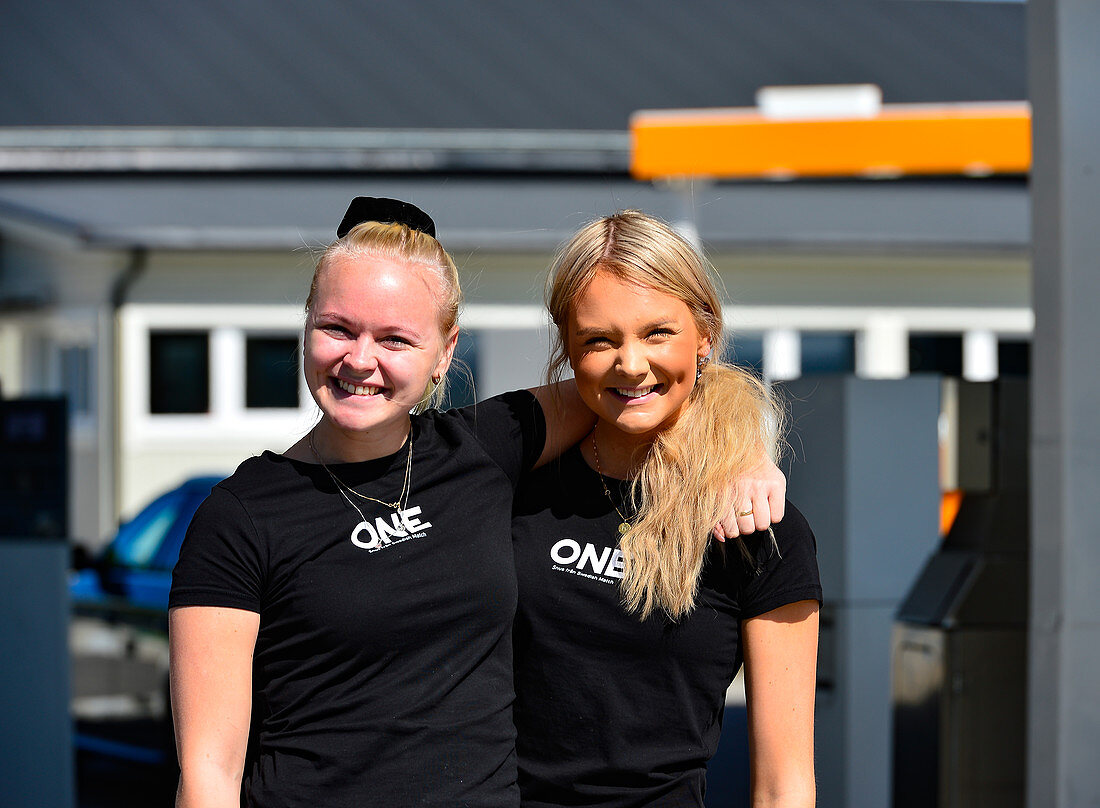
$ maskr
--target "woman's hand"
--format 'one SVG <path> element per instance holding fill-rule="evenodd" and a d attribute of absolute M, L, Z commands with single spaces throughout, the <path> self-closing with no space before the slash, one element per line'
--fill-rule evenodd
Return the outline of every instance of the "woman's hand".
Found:
<path fill-rule="evenodd" d="M 235 808 L 240 805 L 240 793 L 251 712 L 252 660 L 259 624 L 259 614 L 245 610 L 210 607 L 177 607 L 169 612 L 170 673 L 171 699 L 181 773 L 176 808 Z"/>
<path fill-rule="evenodd" d="M 727 514 L 713 530 L 714 537 L 719 541 L 768 529 L 771 524 L 780 522 L 784 515 L 786 483 L 784 475 L 770 459 L 766 458 L 730 484 Z"/>

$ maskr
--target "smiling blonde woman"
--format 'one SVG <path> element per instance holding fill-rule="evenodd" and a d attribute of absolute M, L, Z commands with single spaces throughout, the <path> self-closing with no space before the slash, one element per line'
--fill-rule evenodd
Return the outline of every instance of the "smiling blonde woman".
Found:
<path fill-rule="evenodd" d="M 666 224 L 636 211 L 625 211 L 588 224 L 562 249 L 549 276 L 547 301 L 556 328 L 551 377 L 570 366 L 581 398 L 598 419 L 588 436 L 558 459 L 526 478 L 517 497 L 513 527 L 520 591 L 516 628 L 516 718 L 522 803 L 531 808 L 557 806 L 703 806 L 706 764 L 716 750 L 727 687 L 744 661 L 748 699 L 753 805 L 804 808 L 814 805 L 813 726 L 818 612 L 821 596 L 813 533 L 795 507 L 771 502 L 771 513 L 787 512 L 773 533 L 755 501 L 742 500 L 736 553 L 711 540 L 709 529 L 727 498 L 729 485 L 775 449 L 780 418 L 766 387 L 750 374 L 712 359 L 722 341 L 721 305 L 703 258 Z"/>

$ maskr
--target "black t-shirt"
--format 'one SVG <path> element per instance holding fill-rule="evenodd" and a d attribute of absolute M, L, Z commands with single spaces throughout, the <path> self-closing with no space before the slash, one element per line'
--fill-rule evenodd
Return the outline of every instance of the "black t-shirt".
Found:
<path fill-rule="evenodd" d="M 523 806 L 703 806 L 706 765 L 717 747 L 726 690 L 742 663 L 740 621 L 793 602 L 821 599 L 814 537 L 803 516 L 788 503 L 784 520 L 773 528 L 780 552 L 776 553 L 766 531 L 746 540 L 758 562 L 748 565 L 734 544 L 712 544 L 705 563 L 696 609 L 678 624 L 659 613 L 642 622 L 620 605 L 621 558 L 617 545 L 619 519 L 595 475 L 576 448 L 525 478 L 517 497 L 513 529 L 520 596 L 515 628 L 517 745 L 521 796 Z M 620 509 L 628 486 L 607 481 Z"/>
<path fill-rule="evenodd" d="M 260 621 L 253 666 L 253 719 L 241 803 L 250 806 L 412 806 L 512 808 L 518 803 L 514 749 L 511 626 L 517 598 L 509 522 L 515 484 L 541 453 L 546 433 L 540 407 L 529 393 L 504 395 L 464 410 L 414 416 L 411 485 L 405 515 L 408 532 L 387 506 L 357 500 L 370 525 L 351 540 L 360 517 L 338 494 L 323 468 L 270 453 L 245 461 L 231 478 L 217 485 L 192 522 L 174 575 L 170 606 L 224 606 L 259 612 Z M 396 501 L 405 476 L 405 450 L 370 462 L 329 466 L 337 477 L 366 494 Z"/>

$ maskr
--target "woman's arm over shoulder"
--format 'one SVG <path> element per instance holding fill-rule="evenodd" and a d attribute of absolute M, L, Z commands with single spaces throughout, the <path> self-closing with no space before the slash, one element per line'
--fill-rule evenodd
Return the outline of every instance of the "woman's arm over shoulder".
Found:
<path fill-rule="evenodd" d="M 815 804 L 816 787 L 814 773 L 814 713 L 819 605 L 816 600 L 804 600 L 784 605 L 743 622 L 743 635 L 750 755 L 751 805 L 755 808 L 812 808 Z"/>
<path fill-rule="evenodd" d="M 181 773 L 176 803 L 177 808 L 235 808 L 240 805 L 240 793 L 250 721 L 252 690 L 252 660 L 259 624 L 258 613 L 241 609 L 199 606 L 171 608 L 169 616 L 170 674 L 171 701 Z"/>
<path fill-rule="evenodd" d="M 546 438 L 543 450 L 535 465 L 536 468 L 560 456 L 563 452 L 582 440 L 592 429 L 596 422 L 596 416 L 583 401 L 573 380 L 569 379 L 550 385 L 546 385 L 530 389 L 542 408 L 546 425 Z"/>

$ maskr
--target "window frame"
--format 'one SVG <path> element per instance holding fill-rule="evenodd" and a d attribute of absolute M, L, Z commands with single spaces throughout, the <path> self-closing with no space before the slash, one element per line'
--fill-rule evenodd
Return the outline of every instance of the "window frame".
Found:
<path fill-rule="evenodd" d="M 303 381 L 299 378 L 297 407 L 249 408 L 245 406 L 246 339 L 251 336 L 296 337 L 300 352 L 304 314 L 300 306 L 261 304 L 240 305 L 224 304 L 131 304 L 121 310 L 119 316 L 119 363 L 121 376 L 127 380 L 121 391 L 120 408 L 125 448 L 135 447 L 148 442 L 185 442 L 197 439 L 208 441 L 223 435 L 231 437 L 260 437 L 279 432 L 288 434 L 313 418 L 316 410 Z M 205 331 L 209 333 L 209 411 L 205 413 L 152 413 L 150 409 L 149 334 L 157 331 Z"/>

